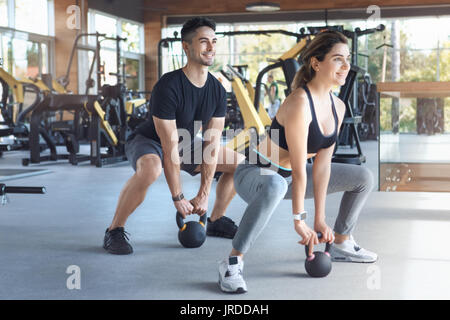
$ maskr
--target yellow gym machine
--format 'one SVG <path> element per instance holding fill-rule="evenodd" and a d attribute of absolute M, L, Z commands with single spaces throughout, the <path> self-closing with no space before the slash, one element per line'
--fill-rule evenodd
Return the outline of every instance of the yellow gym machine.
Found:
<path fill-rule="evenodd" d="M 43 97 L 43 93 L 51 91 L 42 79 L 33 80 L 29 79 L 18 80 L 0 66 L 0 83 L 2 91 L 0 105 L 1 113 L 3 120 L 0 124 L 4 126 L 0 131 L 0 137 L 14 136 L 14 142 L 0 145 L 0 151 L 16 150 L 29 147 L 29 142 L 28 138 L 29 132 L 28 128 L 25 124 L 26 119 L 36 107 Z M 42 136 L 45 140 L 50 139 L 48 134 L 44 131 Z M 33 95 L 34 99 L 30 100 L 28 94 Z"/>
<path fill-rule="evenodd" d="M 236 77 L 232 77 L 232 86 L 234 93 L 238 92 L 238 95 L 242 98 L 237 99 L 240 109 L 243 114 L 244 122 L 244 126 L 248 122 L 244 120 L 250 116 L 245 116 L 246 113 L 251 112 L 247 109 L 255 109 L 253 105 L 254 98 L 255 94 L 255 90 L 250 81 L 246 79 L 241 70 L 248 67 L 247 65 L 243 65 L 233 66 L 227 65 L 229 71 Z M 271 120 L 265 108 L 264 108 L 260 102 L 259 110 L 258 108 L 257 114 L 265 129 L 269 128 L 271 124 Z M 249 100 L 241 97 L 246 95 L 250 98 L 250 102 Z M 241 90 L 245 86 L 246 91 Z M 234 78 L 237 77 L 235 82 Z M 245 103 L 242 101 L 245 100 Z M 240 81 L 242 84 L 241 86 Z"/>
<path fill-rule="evenodd" d="M 244 85 L 244 81 L 249 84 L 234 68 L 228 65 L 228 69 L 232 72 L 230 73 L 222 72 L 223 75 L 231 82 L 232 90 L 235 96 L 237 104 L 239 107 L 240 113 L 243 119 L 244 125 L 244 129 L 234 136 L 232 140 L 227 145 L 227 147 L 232 148 L 228 145 L 235 140 L 236 145 L 239 146 L 243 143 L 238 144 L 236 142 L 247 141 L 251 138 L 247 136 L 250 133 L 259 136 L 265 134 L 265 125 L 270 124 L 270 120 L 264 108 L 260 108 L 259 113 L 255 109 L 249 93 Z M 260 115 L 261 113 L 266 122 L 264 124 Z M 254 95 L 253 87 L 250 86 Z M 233 135 L 237 132 L 232 131 Z M 227 133 L 231 131 L 227 130 Z"/>
<path fill-rule="evenodd" d="M 295 58 L 307 44 L 311 35 L 303 35 L 303 38 L 279 58 L 275 63 L 268 66 L 261 71 L 258 75 L 255 90 L 249 81 L 246 81 L 247 90 L 244 89 L 242 75 L 230 66 L 228 67 L 234 74 L 232 85 L 237 100 L 245 123 L 245 128 L 230 141 L 225 146 L 229 148 L 242 153 L 248 148 L 253 139 L 259 139 L 264 136 L 267 128 L 270 127 L 271 120 L 260 101 L 262 82 L 263 77 L 268 71 L 282 67 L 288 87 L 286 93 L 286 97 L 290 91 L 289 86 L 300 66 Z"/>

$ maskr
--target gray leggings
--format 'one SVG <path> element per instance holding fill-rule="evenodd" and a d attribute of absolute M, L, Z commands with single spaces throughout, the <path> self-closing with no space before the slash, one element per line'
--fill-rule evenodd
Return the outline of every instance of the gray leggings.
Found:
<path fill-rule="evenodd" d="M 236 191 L 248 205 L 241 220 L 238 230 L 232 242 L 233 248 L 243 253 L 247 252 L 264 228 L 281 199 L 292 199 L 292 184 L 278 174 L 252 164 L 242 163 L 237 168 L 234 175 L 234 183 Z M 339 213 L 334 226 L 334 232 L 344 235 L 348 235 L 352 233 L 362 208 L 373 187 L 373 177 L 371 172 L 366 168 L 358 165 L 331 163 L 331 171 L 327 194 L 339 192 L 344 192 L 340 205 Z M 305 195 L 306 199 L 313 198 L 312 164 L 307 164 L 307 185 Z"/>

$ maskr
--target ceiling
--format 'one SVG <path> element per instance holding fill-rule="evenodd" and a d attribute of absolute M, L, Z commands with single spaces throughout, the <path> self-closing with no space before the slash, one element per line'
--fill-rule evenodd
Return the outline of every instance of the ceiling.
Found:
<path fill-rule="evenodd" d="M 218 14 L 241 13 L 248 13 L 245 9 L 247 3 L 258 2 L 262 0 L 227 0 L 223 1 L 209 0 L 143 0 L 145 13 L 151 12 L 164 15 L 181 15 L 204 14 Z M 362 8 L 366 8 L 372 5 L 376 5 L 380 7 L 427 5 L 439 4 L 444 5 L 449 4 L 448 0 L 317 0 L 313 1 L 307 0 L 270 0 L 267 2 L 274 2 L 280 4 L 281 12 L 288 11 L 310 10 L 325 9 L 339 9 Z M 253 14 L 258 15 L 259 13 Z"/>

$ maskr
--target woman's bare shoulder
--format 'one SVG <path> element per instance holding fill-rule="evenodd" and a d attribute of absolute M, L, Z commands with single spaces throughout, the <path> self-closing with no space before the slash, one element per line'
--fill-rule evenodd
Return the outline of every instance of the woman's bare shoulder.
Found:
<path fill-rule="evenodd" d="M 309 109 L 308 105 L 309 105 L 307 94 L 303 88 L 298 88 L 293 90 L 285 100 L 281 109 L 282 112 L 276 117 L 283 123 L 287 122 L 288 119 L 297 118 L 301 116 L 304 116 L 308 117 L 308 113 L 304 111 Z"/>

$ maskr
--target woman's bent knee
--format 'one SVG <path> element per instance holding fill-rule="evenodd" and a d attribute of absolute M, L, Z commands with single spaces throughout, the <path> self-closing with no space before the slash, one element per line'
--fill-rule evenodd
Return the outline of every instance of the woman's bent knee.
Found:
<path fill-rule="evenodd" d="M 278 199 L 281 195 L 281 199 L 287 193 L 288 185 L 285 179 L 269 170 L 262 170 L 254 165 L 243 164 L 238 166 L 234 175 L 234 182 L 235 190 L 244 201 L 248 202 L 253 201 L 255 197 L 268 200 L 274 197 Z"/>
<path fill-rule="evenodd" d="M 374 178 L 372 173 L 368 168 L 364 167 L 361 166 L 359 171 L 358 172 L 358 177 L 357 190 L 359 191 L 363 191 L 367 190 L 371 191 L 374 185 Z"/>
<path fill-rule="evenodd" d="M 261 189 L 261 197 L 276 198 L 284 198 L 285 195 L 287 191 L 288 187 L 287 181 L 284 178 L 277 174 L 272 174 L 274 175 L 268 175 L 264 181 L 263 185 Z"/>

